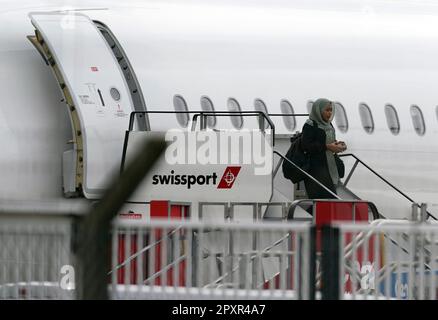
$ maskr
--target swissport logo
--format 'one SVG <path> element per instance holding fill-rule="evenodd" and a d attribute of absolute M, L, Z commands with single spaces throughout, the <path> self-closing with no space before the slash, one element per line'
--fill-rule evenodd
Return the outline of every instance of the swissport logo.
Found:
<path fill-rule="evenodd" d="M 191 189 L 194 185 L 211 185 L 216 186 L 218 176 L 216 172 L 214 172 L 211 174 L 204 175 L 178 174 L 173 170 L 171 170 L 170 174 L 161 175 L 157 174 L 152 177 L 152 185 L 170 185 L 174 186 L 177 185 L 186 186 L 187 189 Z M 241 166 L 228 166 L 225 170 L 221 179 L 216 189 L 231 189 L 233 186 L 239 172 L 240 172 Z"/>
<path fill-rule="evenodd" d="M 220 189 L 231 189 L 236 179 L 239 172 L 240 172 L 241 166 L 231 166 L 227 167 L 223 175 L 217 188 Z"/>

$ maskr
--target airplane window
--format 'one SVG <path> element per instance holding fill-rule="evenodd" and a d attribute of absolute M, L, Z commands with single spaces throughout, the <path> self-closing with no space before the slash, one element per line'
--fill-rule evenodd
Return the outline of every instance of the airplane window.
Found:
<path fill-rule="evenodd" d="M 187 104 L 183 97 L 179 95 L 175 95 L 173 98 L 173 102 L 175 110 L 176 111 L 188 111 Z M 189 114 L 187 113 L 177 113 L 176 116 L 178 123 L 183 127 L 187 127 L 189 122 Z"/>
<path fill-rule="evenodd" d="M 205 111 L 210 112 L 215 112 L 213 104 L 210 98 L 206 96 L 202 96 L 200 101 L 202 110 Z M 207 116 L 207 124 L 209 128 L 214 128 L 216 125 L 216 116 Z"/>
<path fill-rule="evenodd" d="M 267 108 L 264 102 L 260 99 L 255 99 L 254 103 L 254 107 L 256 111 L 259 111 L 264 112 L 268 117 L 268 113 Z M 268 129 L 269 125 L 265 118 L 264 125 L 265 129 Z"/>
<path fill-rule="evenodd" d="M 360 104 L 359 105 L 359 111 L 362 125 L 365 131 L 366 132 L 370 134 L 374 131 L 374 123 L 371 111 L 367 104 L 362 103 Z"/>
<path fill-rule="evenodd" d="M 307 102 L 307 108 L 309 115 L 311 112 L 314 101 L 310 100 Z"/>
<path fill-rule="evenodd" d="M 284 114 L 283 116 L 283 120 L 286 127 L 289 131 L 291 131 L 295 130 L 296 126 L 296 121 L 295 116 L 287 115 L 289 114 L 293 114 L 294 112 L 293 108 L 290 102 L 286 100 L 282 100 L 280 104 L 282 113 Z"/>
<path fill-rule="evenodd" d="M 395 108 L 391 105 L 387 104 L 386 106 L 385 104 L 385 113 L 388 127 L 393 134 L 396 135 L 400 132 L 400 124 L 398 116 Z"/>
<path fill-rule="evenodd" d="M 240 106 L 237 100 L 233 98 L 229 98 L 227 102 L 227 106 L 229 111 L 232 112 L 240 112 L 241 110 Z M 233 125 L 236 129 L 241 129 L 243 125 L 243 117 L 240 115 L 233 115 L 235 116 L 230 116 L 231 121 Z"/>
<path fill-rule="evenodd" d="M 420 108 L 418 106 L 414 105 L 412 105 L 410 109 L 410 111 L 414 128 L 418 135 L 424 135 L 425 133 L 425 124 L 423 115 Z"/>
<path fill-rule="evenodd" d="M 334 103 L 335 111 L 335 121 L 336 125 L 340 131 L 344 133 L 348 131 L 348 121 L 344 107 L 339 103 L 337 102 Z"/>

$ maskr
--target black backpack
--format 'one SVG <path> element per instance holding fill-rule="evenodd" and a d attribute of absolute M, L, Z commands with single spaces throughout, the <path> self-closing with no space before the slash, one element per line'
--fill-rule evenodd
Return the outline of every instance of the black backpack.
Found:
<path fill-rule="evenodd" d="M 291 137 L 291 145 L 285 156 L 288 159 L 304 171 L 308 172 L 310 168 L 310 154 L 304 151 L 303 150 L 301 145 L 302 143 L 302 132 L 298 132 Z M 307 176 L 303 173 L 292 164 L 288 161 L 283 159 L 282 168 L 283 174 L 285 178 L 290 180 L 294 183 L 300 182 Z M 314 126 L 318 125 L 314 122 L 313 122 Z"/>

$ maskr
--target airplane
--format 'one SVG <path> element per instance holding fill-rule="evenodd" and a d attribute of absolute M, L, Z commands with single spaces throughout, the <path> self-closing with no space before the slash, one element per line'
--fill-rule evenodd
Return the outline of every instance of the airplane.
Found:
<path fill-rule="evenodd" d="M 387 218 L 410 219 L 411 198 L 419 203 L 427 203 L 429 212 L 438 217 L 438 166 L 435 160 L 438 155 L 438 99 L 434 82 L 437 72 L 438 5 L 427 1 L 295 1 L 269 3 L 177 1 L 77 1 L 55 4 L 49 1 L 2 1 L 0 12 L 1 69 L 0 140 L 2 147 L 0 158 L 0 198 L 5 205 L 18 206 L 46 203 L 69 210 L 85 199 L 94 200 L 100 197 L 103 182 L 92 177 L 95 172 L 105 179 L 117 173 L 122 155 L 123 141 L 131 111 L 264 111 L 275 125 L 275 149 L 284 155 L 289 145 L 289 137 L 301 129 L 307 117 L 281 114 L 307 114 L 313 100 L 325 96 L 336 103 L 335 126 L 338 140 L 346 141 L 349 153 L 355 155 L 404 194 L 398 192 L 363 166 L 357 165 L 347 189 L 362 199 L 373 201 Z M 95 149 L 86 155 L 99 160 L 83 168 L 82 138 L 78 123 L 84 120 L 72 109 L 66 91 L 84 105 L 90 104 L 93 117 L 89 128 L 100 127 L 102 132 L 88 130 L 86 139 L 93 137 Z M 136 123 L 139 129 L 162 133 L 171 128 L 189 129 L 191 121 L 189 115 L 171 113 L 167 114 L 148 114 Z M 63 72 L 70 67 L 70 79 L 64 79 L 56 74 L 53 61 L 47 58 L 45 47 L 64 54 L 69 66 L 61 66 Z M 218 117 L 208 124 L 226 130 L 246 129 L 247 118 Z M 277 174 L 280 186 L 275 190 L 281 199 L 292 201 L 294 186 Z M 74 79 L 82 77 L 85 65 L 90 79 L 80 90 Z M 92 79 L 105 68 L 108 73 L 98 80 L 105 84 L 104 89 L 97 88 Z M 62 34 L 76 34 L 76 42 L 66 41 Z M 354 158 L 344 157 L 347 168 L 354 168 Z M 47 39 L 52 21 L 59 26 Z M 70 81 L 69 91 L 65 90 L 61 80 Z M 88 187 L 83 177 L 76 179 L 82 173 L 90 178 Z M 113 58 L 122 54 L 120 61 Z"/>

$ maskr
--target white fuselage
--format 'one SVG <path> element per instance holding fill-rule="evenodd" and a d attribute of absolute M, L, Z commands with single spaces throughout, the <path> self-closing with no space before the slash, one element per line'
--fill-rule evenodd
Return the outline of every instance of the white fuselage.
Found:
<path fill-rule="evenodd" d="M 333 10 L 322 4 L 312 6 L 299 1 L 284 8 L 273 6 L 265 8 L 246 5 L 182 4 L 152 2 L 145 4 L 127 2 L 119 5 L 98 3 L 93 6 L 77 0 L 73 8 L 108 8 L 108 10 L 84 10 L 84 14 L 107 25 L 116 36 L 129 58 L 141 86 L 148 110 L 173 110 L 173 96 L 178 94 L 184 97 L 190 110 L 200 110 L 200 97 L 206 95 L 211 99 L 216 110 L 227 111 L 227 98 L 234 97 L 245 111 L 254 111 L 254 99 L 259 98 L 265 102 L 269 113 L 281 113 L 280 100 L 288 99 L 297 113 L 307 113 L 307 101 L 324 97 L 340 102 L 346 110 L 349 128 L 345 134 L 337 130 L 337 138 L 347 142 L 349 152 L 354 154 L 416 201 L 429 203 L 430 212 L 438 212 L 438 125 L 437 116 L 438 94 L 435 81 L 438 75 L 438 11 L 408 13 L 408 9 L 390 14 L 390 7 L 378 6 L 374 0 Z M 0 131 L 0 177 L 0 199 L 29 200 L 62 198 L 62 152 L 69 148 L 67 143 L 71 138 L 71 127 L 65 104 L 52 74 L 26 36 L 35 32 L 27 15 L 31 11 L 47 11 L 63 9 L 43 2 L 38 6 L 33 1 L 27 6 L 0 10 L 0 67 Z M 359 165 L 349 184 L 350 189 L 362 198 L 377 202 L 385 216 L 403 218 L 410 203 Z M 358 105 L 365 102 L 371 109 L 375 126 L 373 134 L 366 133 L 361 124 Z M 151 130 L 160 131 L 179 126 L 174 115 L 150 117 Z M 400 133 L 394 136 L 388 128 L 384 108 L 389 103 L 396 108 L 400 122 Z M 426 131 L 422 137 L 415 132 L 410 112 L 410 105 L 419 105 L 424 116 Z M 272 117 L 283 153 L 286 145 L 284 138 L 292 133 L 285 126 L 282 117 Z M 222 119 L 217 125 L 222 128 L 232 128 L 230 119 Z M 306 117 L 298 117 L 296 130 L 301 130 Z M 345 159 L 348 169 L 354 162 Z"/>

